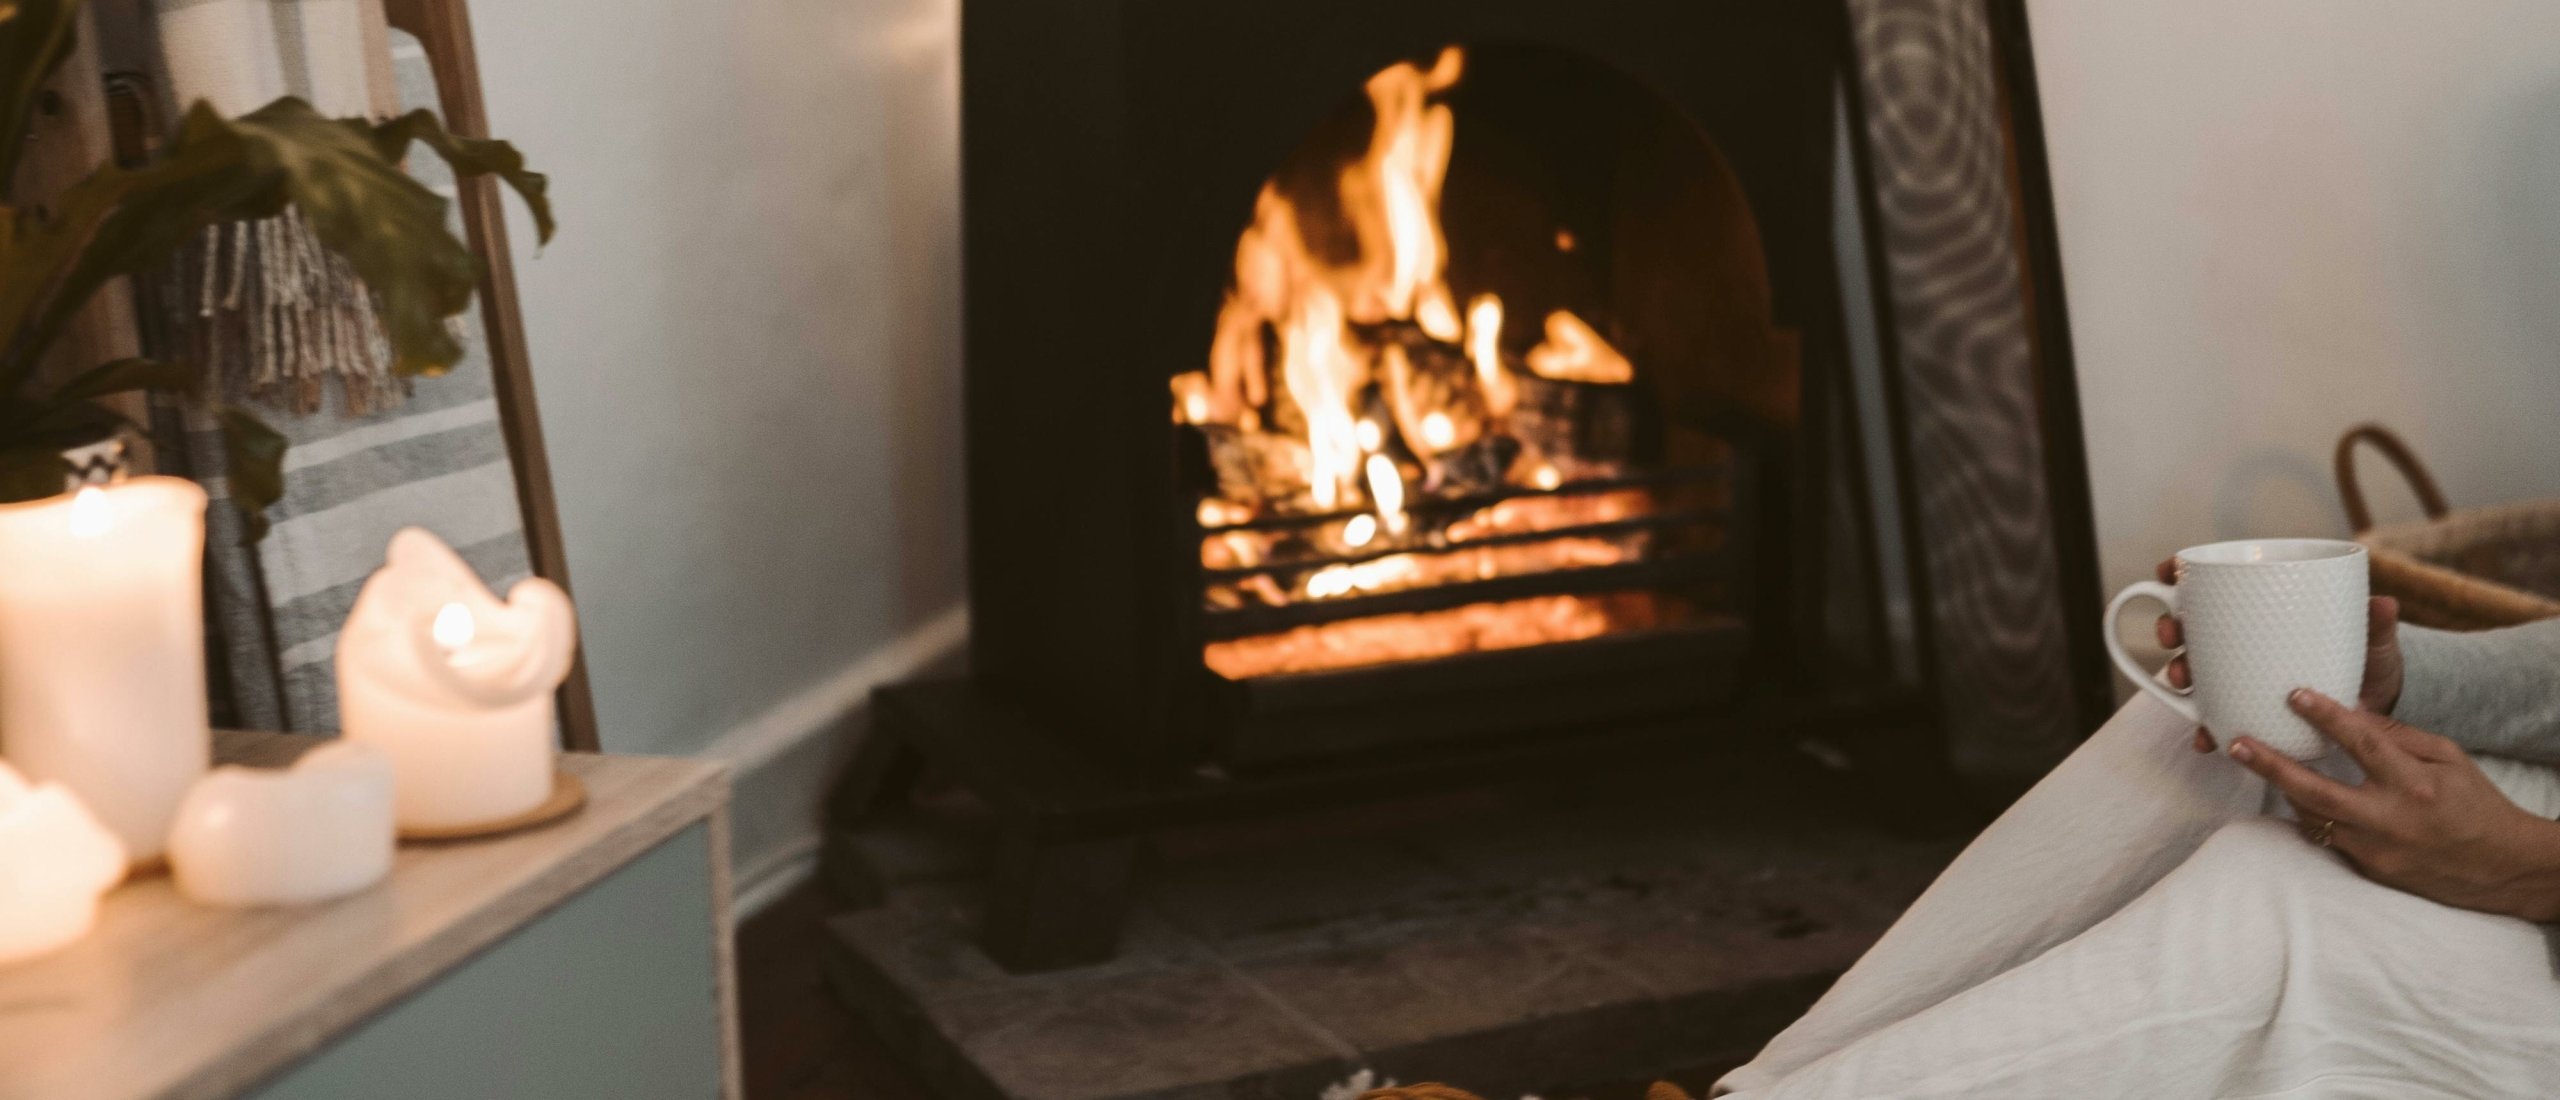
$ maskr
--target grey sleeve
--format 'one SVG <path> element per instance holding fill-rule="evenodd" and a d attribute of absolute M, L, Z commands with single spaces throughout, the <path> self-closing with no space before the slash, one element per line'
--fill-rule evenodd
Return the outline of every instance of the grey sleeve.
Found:
<path fill-rule="evenodd" d="M 2473 752 L 2547 764 L 2560 764 L 2560 618 L 2484 632 L 2455 633 L 2402 625 L 2400 643 L 2404 661 L 2404 687 L 2393 716 L 2410 725 L 2445 735 Z"/>

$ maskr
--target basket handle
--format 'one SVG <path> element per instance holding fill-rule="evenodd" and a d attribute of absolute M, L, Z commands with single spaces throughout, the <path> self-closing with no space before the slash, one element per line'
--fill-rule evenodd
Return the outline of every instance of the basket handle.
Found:
<path fill-rule="evenodd" d="M 2352 532 L 2362 534 L 2373 526 L 2371 512 L 2362 490 L 2354 461 L 2354 449 L 2358 443 L 2370 443 L 2390 461 L 2410 484 L 2427 518 L 2431 520 L 2442 518 L 2449 510 L 2441 490 L 2432 475 L 2405 442 L 2396 434 L 2378 423 L 2367 422 L 2351 428 L 2342 435 L 2335 449 L 2334 467 L 2340 495 Z"/>

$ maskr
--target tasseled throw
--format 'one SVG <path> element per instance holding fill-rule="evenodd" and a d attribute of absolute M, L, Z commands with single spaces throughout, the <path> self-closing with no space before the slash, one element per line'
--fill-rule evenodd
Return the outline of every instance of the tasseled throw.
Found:
<path fill-rule="evenodd" d="M 180 302 L 194 355 L 226 388 L 301 415 L 318 410 L 324 402 L 330 378 L 338 380 L 344 412 L 358 417 L 399 405 L 408 394 L 407 381 L 393 374 L 391 352 L 375 312 L 373 297 L 347 261 L 321 244 L 298 209 L 259 222 L 209 227 L 187 251 L 179 287 L 186 288 L 186 301 Z"/>
<path fill-rule="evenodd" d="M 393 358 L 378 317 L 376 299 L 345 259 L 323 246 L 298 208 L 255 223 L 209 227 L 183 255 L 173 305 L 196 358 L 226 392 L 305 415 L 322 407 L 331 378 L 335 378 L 346 414 L 360 416 L 399 405 L 407 396 L 407 381 L 392 373 Z M 227 116 L 243 115 L 285 94 L 299 95 L 326 116 L 388 118 L 398 106 L 380 0 L 152 0 L 172 110 L 202 99 Z"/>

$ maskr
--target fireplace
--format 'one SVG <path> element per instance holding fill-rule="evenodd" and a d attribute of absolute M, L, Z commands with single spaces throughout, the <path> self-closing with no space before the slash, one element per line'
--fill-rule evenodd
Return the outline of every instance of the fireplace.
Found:
<path fill-rule="evenodd" d="M 1105 954 L 1136 835 L 1166 825 L 1388 791 L 1848 724 L 1922 744 L 1932 737 L 1926 695 L 1887 629 L 1887 558 L 1903 546 L 1866 458 L 1887 434 L 1858 427 L 1845 290 L 1872 277 L 1839 238 L 1839 129 L 1847 34 L 1838 7 L 1800 1 L 1308 0 L 1279 7 L 1111 0 L 1081 5 L 968 5 L 962 14 L 972 671 L 965 680 L 889 690 L 840 809 L 867 814 L 934 764 L 1008 820 L 988 946 L 1008 965 L 1051 966 Z"/>
<path fill-rule="evenodd" d="M 1725 703 L 1750 637 L 1751 445 L 1794 419 L 1798 372 L 1793 334 L 1769 321 L 1767 278 L 1746 198 L 1708 138 L 1655 95 L 1587 58 L 1549 46 L 1448 46 L 1370 73 L 1357 96 L 1323 117 L 1256 190 L 1200 367 L 1170 378 L 1177 504 L 1193 512 L 1174 538 L 1196 549 L 1200 675 L 1176 678 L 1178 719 L 1209 732 L 1224 759 L 1245 764 L 1505 733 Z"/>
<path fill-rule="evenodd" d="M 983 683 L 1139 764 L 1242 766 L 1726 705 L 1743 678 L 1767 690 L 1820 690 L 1844 648 L 1817 636 L 1830 593 L 1802 567 L 1826 553 L 1815 507 L 1844 449 L 1804 412 L 1831 398 L 1845 348 L 1832 226 L 1834 101 L 1844 40 L 1836 10 L 1787 3 L 1619 3 L 1560 8 L 1536 3 L 1305 4 L 1263 11 L 1167 3 L 1110 4 L 1117 18 L 980 9 L 965 14 L 970 509 L 975 670 Z"/>

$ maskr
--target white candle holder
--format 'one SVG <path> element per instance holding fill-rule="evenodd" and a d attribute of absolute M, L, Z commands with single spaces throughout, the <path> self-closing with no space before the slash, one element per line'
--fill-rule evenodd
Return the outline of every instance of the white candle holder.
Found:
<path fill-rule="evenodd" d="M 560 587 L 537 577 L 518 582 L 501 603 L 457 554 L 425 529 L 406 528 L 392 537 L 384 567 L 366 582 L 338 639 L 336 664 L 343 736 L 381 749 L 393 762 L 396 818 L 403 834 L 442 833 L 520 819 L 553 797 L 556 749 L 553 693 L 568 672 L 575 648 L 575 614 Z"/>
<path fill-rule="evenodd" d="M 210 764 L 203 639 L 201 565 L 206 494 L 194 483 L 171 477 L 144 477 L 35 502 L 0 506 L 0 753 L 34 781 L 64 784 L 116 834 L 131 858 L 144 862 L 160 856 L 176 804 Z"/>

